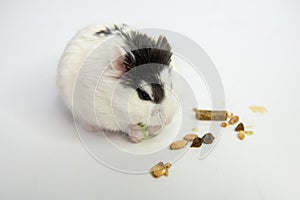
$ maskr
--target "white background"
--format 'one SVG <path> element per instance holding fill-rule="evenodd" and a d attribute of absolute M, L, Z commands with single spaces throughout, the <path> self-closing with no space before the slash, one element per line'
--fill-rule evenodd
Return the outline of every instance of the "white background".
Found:
<path fill-rule="evenodd" d="M 300 97 L 299 93 L 300 11 L 299 1 L 168 1 L 68 1 L 12 1 L 0 1 L 0 166 L 0 200 L 18 199 L 170 199 L 300 199 L 299 189 L 300 183 L 300 138 L 299 127 Z M 255 134 L 242 141 L 236 138 L 236 133 L 230 128 L 225 129 L 220 140 L 211 154 L 205 160 L 199 160 L 199 151 L 190 149 L 171 169 L 169 177 L 155 179 L 148 175 L 130 175 L 114 171 L 101 165 L 88 154 L 79 141 L 71 118 L 59 98 L 55 83 L 56 66 L 65 45 L 77 30 L 87 25 L 97 23 L 123 23 L 142 28 L 146 27 L 170 29 L 186 35 L 202 46 L 214 62 L 222 78 L 226 94 L 226 102 L 229 109 L 239 114 L 244 121 L 254 126 Z M 262 115 L 249 112 L 248 105 L 262 105 L 268 107 L 269 113 Z"/>

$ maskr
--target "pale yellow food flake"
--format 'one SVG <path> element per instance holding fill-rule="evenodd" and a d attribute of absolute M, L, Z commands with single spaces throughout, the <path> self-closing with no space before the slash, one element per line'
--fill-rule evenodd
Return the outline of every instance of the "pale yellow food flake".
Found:
<path fill-rule="evenodd" d="M 193 133 L 194 132 L 197 132 L 199 130 L 197 129 L 199 128 L 196 127 L 192 128 Z"/>
<path fill-rule="evenodd" d="M 268 112 L 267 108 L 263 106 L 249 106 L 249 108 L 252 112 L 257 113 L 261 113 L 262 114 Z"/>
<path fill-rule="evenodd" d="M 249 136 L 253 135 L 253 131 L 245 131 L 245 134 Z"/>

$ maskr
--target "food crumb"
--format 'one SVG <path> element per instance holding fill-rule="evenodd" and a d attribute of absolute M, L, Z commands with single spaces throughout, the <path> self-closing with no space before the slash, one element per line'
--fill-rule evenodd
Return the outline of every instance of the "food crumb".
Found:
<path fill-rule="evenodd" d="M 243 140 L 245 137 L 245 132 L 241 130 L 241 132 L 240 130 L 238 136 L 240 140 Z"/>
<path fill-rule="evenodd" d="M 235 115 L 236 116 L 234 116 L 230 118 L 228 123 L 232 125 L 238 122 L 239 121 L 239 117 Z"/>
<path fill-rule="evenodd" d="M 245 134 L 249 136 L 253 135 L 253 131 L 245 131 Z"/>
<path fill-rule="evenodd" d="M 164 176 L 168 176 L 169 172 L 168 173 L 169 168 L 173 165 L 172 164 L 168 162 L 169 163 L 164 164 L 163 162 L 159 162 L 159 163 L 152 167 L 151 171 L 152 175 L 156 178 L 158 178 L 164 175 Z"/>
<path fill-rule="evenodd" d="M 193 133 L 194 132 L 197 132 L 199 130 L 197 129 L 199 128 L 196 127 L 192 128 Z"/>
<path fill-rule="evenodd" d="M 225 128 L 226 126 L 227 128 L 227 123 L 225 122 L 223 122 L 222 121 L 221 126 Z"/>
<path fill-rule="evenodd" d="M 199 136 L 196 134 L 188 134 L 184 136 L 184 140 L 188 141 L 192 141 Z"/>
<path fill-rule="evenodd" d="M 249 106 L 249 108 L 252 112 L 257 113 L 261 113 L 262 114 L 268 112 L 267 108 L 263 106 Z"/>
<path fill-rule="evenodd" d="M 203 139 L 203 143 L 206 144 L 212 144 L 215 138 L 212 134 L 213 133 L 207 133 L 201 138 Z"/>
<path fill-rule="evenodd" d="M 243 123 L 239 123 L 235 129 L 235 131 L 242 131 L 240 130 L 244 131 L 245 128 L 244 127 Z"/>
<path fill-rule="evenodd" d="M 203 143 L 203 139 L 199 137 L 198 137 L 194 139 L 192 144 L 191 147 L 196 147 L 197 148 L 201 147 L 202 143 Z"/>
<path fill-rule="evenodd" d="M 170 149 L 172 150 L 176 150 L 181 149 L 186 146 L 186 145 L 188 141 L 186 140 L 179 140 L 174 142 L 170 145 Z"/>

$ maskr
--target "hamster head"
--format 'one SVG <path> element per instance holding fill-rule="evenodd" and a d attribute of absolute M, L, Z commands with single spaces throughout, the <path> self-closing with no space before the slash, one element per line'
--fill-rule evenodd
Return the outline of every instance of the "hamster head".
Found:
<path fill-rule="evenodd" d="M 156 39 L 148 36 L 148 35 L 135 31 L 121 33 L 120 35 L 124 42 L 126 47 L 121 47 L 123 52 L 113 63 L 113 68 L 120 73 L 120 83 L 122 86 L 122 91 L 117 91 L 118 98 L 123 101 L 127 97 L 126 106 L 121 106 L 117 108 L 120 116 L 126 116 L 121 113 L 128 113 L 131 123 L 128 125 L 136 124 L 140 122 L 147 125 L 152 126 L 161 127 L 170 123 L 178 107 L 178 102 L 176 97 L 172 90 L 172 66 L 170 65 L 172 56 L 171 48 L 166 38 L 161 36 Z"/>

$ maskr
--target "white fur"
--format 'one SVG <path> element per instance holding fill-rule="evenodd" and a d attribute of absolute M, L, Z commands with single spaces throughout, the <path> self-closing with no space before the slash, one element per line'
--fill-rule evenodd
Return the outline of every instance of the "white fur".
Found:
<path fill-rule="evenodd" d="M 173 116 L 176 111 L 176 99 L 167 88 L 166 91 L 166 98 L 161 104 L 157 105 L 149 101 L 141 101 L 133 88 L 123 88 L 118 84 L 122 73 L 114 68 L 114 61 L 116 57 L 123 53 L 119 46 L 127 47 L 120 37 L 110 38 L 106 36 L 95 35 L 96 32 L 106 28 L 106 26 L 96 25 L 85 28 L 79 31 L 71 40 L 65 49 L 58 66 L 57 78 L 57 82 L 62 98 L 67 106 L 73 113 L 76 118 L 90 127 L 97 127 L 98 125 L 102 128 L 115 131 L 128 131 L 132 124 L 139 122 L 149 124 L 153 118 L 153 111 L 157 109 L 162 109 L 167 116 L 166 120 L 168 123 L 172 121 Z M 80 68 L 84 62 L 84 68 Z M 99 73 L 105 69 L 104 73 Z M 101 79 L 98 78 L 102 75 Z"/>

